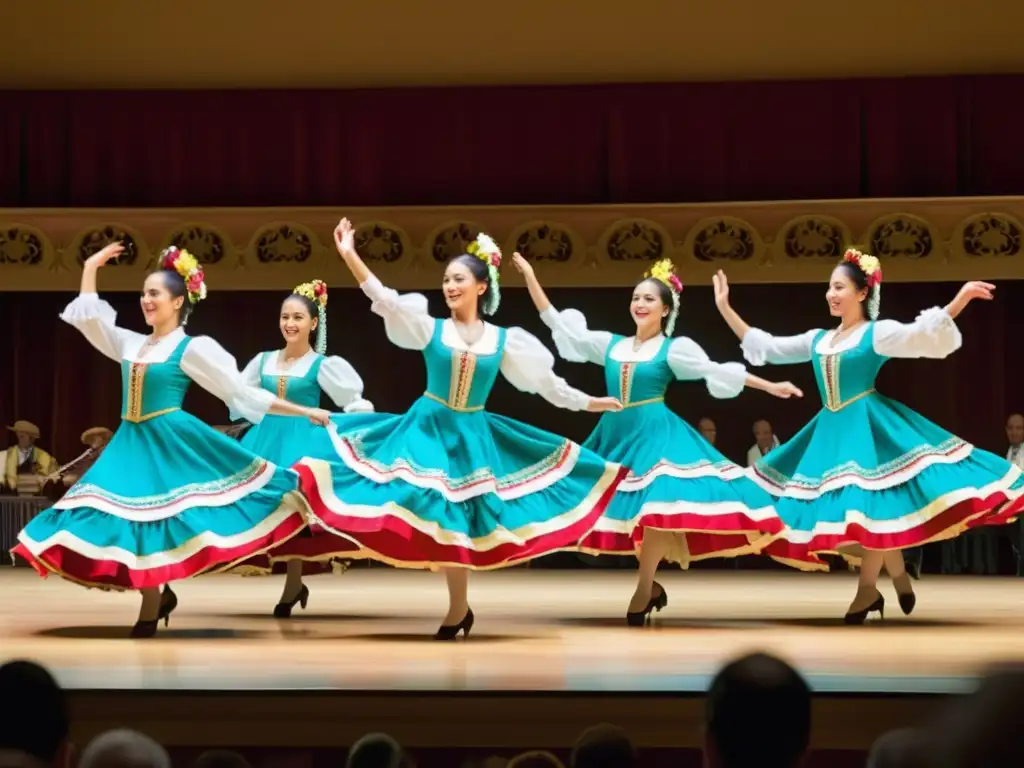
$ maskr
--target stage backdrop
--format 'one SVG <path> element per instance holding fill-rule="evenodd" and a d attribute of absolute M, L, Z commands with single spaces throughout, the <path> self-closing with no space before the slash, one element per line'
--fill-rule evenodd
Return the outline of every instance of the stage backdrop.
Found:
<path fill-rule="evenodd" d="M 119 366 L 99 354 L 57 316 L 73 293 L 7 293 L 0 304 L 0 416 L 7 425 L 18 417 L 35 421 L 43 431 L 42 445 L 66 461 L 78 454 L 80 433 L 93 425 L 118 426 L 121 389 Z M 1004 452 L 1003 424 L 1009 411 L 1024 410 L 1024 360 L 1019 339 L 1024 282 L 1000 282 L 995 303 L 973 303 L 958 321 L 964 336 L 964 348 L 946 361 L 892 361 L 884 369 L 879 389 L 980 446 Z M 382 411 L 402 411 L 423 391 L 424 377 L 420 354 L 401 350 L 387 343 L 381 319 L 370 313 L 368 300 L 357 289 L 338 289 L 331 292 L 329 307 L 329 352 L 347 357 L 365 379 L 367 397 Z M 820 406 L 810 365 L 755 369 L 769 379 L 789 379 L 806 390 L 803 401 L 781 401 L 751 390 L 732 400 L 713 400 L 700 383 L 677 383 L 670 391 L 667 402 L 692 424 L 705 414 L 717 422 L 720 449 L 739 462 L 752 442 L 751 425 L 756 418 L 769 418 L 783 441 L 801 427 Z M 259 351 L 277 348 L 281 341 L 276 321 L 283 292 L 220 292 L 215 292 L 200 306 L 189 325 L 190 333 L 212 335 L 237 357 L 240 367 Z M 778 334 L 796 333 L 831 322 L 824 301 L 824 285 L 734 286 L 733 303 L 748 321 Z M 562 411 L 499 380 L 489 408 L 582 441 L 597 421 L 597 415 Z M 741 360 L 738 344 L 717 313 L 709 287 L 687 287 L 677 332 L 694 337 L 716 361 Z M 630 334 L 632 322 L 628 314 L 629 287 L 582 289 L 551 289 L 550 294 L 555 306 L 582 309 L 593 327 Z M 895 284 L 883 292 L 882 315 L 909 321 L 922 309 L 949 301 L 959 286 L 945 283 Z M 524 289 L 506 290 L 498 321 L 506 325 L 522 325 L 553 349 L 550 334 L 539 320 Z M 576 386 L 595 394 L 604 394 L 601 368 L 558 361 L 556 370 Z M 193 386 L 186 406 L 211 424 L 224 423 L 227 410 L 211 396 Z M 119 324 L 140 331 L 144 328 L 136 294 L 105 294 L 119 312 Z M 445 312 L 439 289 L 428 293 L 435 314 Z"/>

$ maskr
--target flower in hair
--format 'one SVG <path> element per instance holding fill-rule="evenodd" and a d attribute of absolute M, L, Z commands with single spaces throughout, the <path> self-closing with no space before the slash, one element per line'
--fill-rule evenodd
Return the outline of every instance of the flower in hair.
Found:
<path fill-rule="evenodd" d="M 655 279 L 661 282 L 667 286 L 676 294 L 682 293 L 683 288 L 683 284 L 681 280 L 675 272 L 675 267 L 670 259 L 662 259 L 653 265 L 651 269 L 646 273 L 645 277 Z"/>
<path fill-rule="evenodd" d="M 877 258 L 871 255 L 863 253 L 855 249 L 851 248 L 846 251 L 843 258 L 843 261 L 852 263 L 858 266 L 864 273 L 867 279 L 867 284 L 870 289 L 882 283 L 882 272 L 880 262 Z"/>
<path fill-rule="evenodd" d="M 315 280 L 296 286 L 292 293 L 306 297 L 315 304 L 322 307 L 326 307 L 328 299 L 328 293 L 326 283 L 316 278 Z"/>
<path fill-rule="evenodd" d="M 194 305 L 207 297 L 207 290 L 204 273 L 197 259 L 186 250 L 171 245 L 163 252 L 161 260 L 161 268 L 174 271 L 185 281 L 189 302 Z"/>
<path fill-rule="evenodd" d="M 467 246 L 467 253 L 481 260 L 490 267 L 499 268 L 501 264 L 502 254 L 496 242 L 489 236 L 481 232 L 474 241 Z"/>

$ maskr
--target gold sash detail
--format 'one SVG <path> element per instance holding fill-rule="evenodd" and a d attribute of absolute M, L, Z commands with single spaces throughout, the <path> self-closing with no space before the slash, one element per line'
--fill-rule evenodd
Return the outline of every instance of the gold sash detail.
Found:
<path fill-rule="evenodd" d="M 181 410 L 180 407 L 173 407 L 152 412 L 144 415 L 124 414 L 122 416 L 122 420 L 131 423 L 140 423 L 177 411 Z"/>
<path fill-rule="evenodd" d="M 625 403 L 623 407 L 626 408 L 630 408 L 664 402 L 664 396 L 651 398 L 638 401 Z"/>
<path fill-rule="evenodd" d="M 484 410 L 484 406 L 474 406 L 470 407 L 464 406 L 457 406 L 429 392 L 424 392 L 423 396 L 444 406 L 454 411 L 466 413 L 475 412 Z"/>
<path fill-rule="evenodd" d="M 843 409 L 849 405 L 875 392 L 874 387 L 836 404 L 826 403 L 825 408 L 832 412 L 837 412 Z"/>

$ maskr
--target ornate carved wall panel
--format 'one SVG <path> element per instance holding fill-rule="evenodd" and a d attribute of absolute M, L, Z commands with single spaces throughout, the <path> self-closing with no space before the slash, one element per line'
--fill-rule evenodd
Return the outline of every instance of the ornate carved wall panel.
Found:
<path fill-rule="evenodd" d="M 102 273 L 101 290 L 135 291 L 163 248 L 171 243 L 189 249 L 206 267 L 210 290 L 283 290 L 317 276 L 338 287 L 354 284 L 333 250 L 333 230 L 340 216 L 346 215 L 357 225 L 356 246 L 385 283 L 399 289 L 433 288 L 439 284 L 442 265 L 483 230 L 495 238 L 509 255 L 517 250 L 534 263 L 545 285 L 569 287 L 631 285 L 657 258 L 672 257 L 686 283 L 707 284 L 716 270 L 725 269 L 734 283 L 798 283 L 823 281 L 846 247 L 853 244 L 880 257 L 887 281 L 938 281 L 1024 279 L 1024 197 L 754 203 L 723 205 L 362 209 L 250 209 L 0 210 L 0 290 L 35 291 L 76 290 L 82 261 L 110 240 L 120 239 L 129 246 L 119 263 Z M 506 286 L 522 285 L 519 274 L 506 262 L 502 275 Z"/>

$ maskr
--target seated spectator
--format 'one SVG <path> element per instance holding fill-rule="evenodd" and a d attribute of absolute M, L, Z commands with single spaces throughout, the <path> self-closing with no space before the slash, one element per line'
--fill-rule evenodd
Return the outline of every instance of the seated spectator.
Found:
<path fill-rule="evenodd" d="M 617 726 L 606 724 L 601 724 L 587 729 L 578 738 L 570 756 L 570 768 L 632 768 L 636 765 L 637 757 L 635 747 L 626 732 Z"/>
<path fill-rule="evenodd" d="M 345 768 L 412 768 L 413 762 L 398 742 L 388 735 L 380 733 L 372 733 L 364 736 L 355 743 L 349 752 Z"/>
<path fill-rule="evenodd" d="M 529 751 L 516 756 L 508 763 L 507 768 L 564 768 L 563 763 L 553 754 L 547 751 Z"/>
<path fill-rule="evenodd" d="M 758 653 L 745 656 L 726 665 L 715 677 L 708 692 L 705 719 L 705 759 L 709 768 L 796 768 L 803 763 L 809 744 L 811 717 L 811 692 L 803 678 L 788 663 L 767 654 Z"/>
<path fill-rule="evenodd" d="M 139 732 L 127 729 L 116 729 L 104 733 L 94 738 L 83 751 L 78 768 L 171 768 L 171 762 L 168 754 L 164 748 L 151 738 Z"/>
<path fill-rule="evenodd" d="M 5 702 L 3 714 L 0 718 L 0 751 L 6 752 L 5 763 L 20 763 L 14 753 L 51 768 L 68 768 L 71 764 L 72 746 L 69 740 L 70 716 L 65 693 L 46 669 L 30 661 L 17 660 L 0 665 L 0 701 Z"/>

